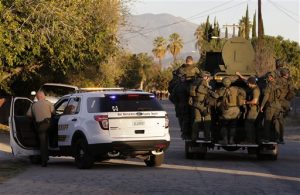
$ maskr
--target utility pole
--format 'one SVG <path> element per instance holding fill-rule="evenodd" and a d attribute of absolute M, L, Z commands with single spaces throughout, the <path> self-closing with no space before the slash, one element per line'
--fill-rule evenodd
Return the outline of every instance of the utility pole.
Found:
<path fill-rule="evenodd" d="M 223 25 L 223 28 L 230 27 L 234 28 L 233 29 L 233 32 L 232 37 L 235 37 L 235 30 L 236 26 L 238 28 L 241 26 L 234 24 L 232 25 Z"/>

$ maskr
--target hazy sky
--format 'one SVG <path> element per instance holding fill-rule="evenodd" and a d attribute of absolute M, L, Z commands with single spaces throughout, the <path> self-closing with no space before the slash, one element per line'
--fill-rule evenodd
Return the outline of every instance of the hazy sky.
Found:
<path fill-rule="evenodd" d="M 187 19 L 192 22 L 198 24 L 206 21 L 207 14 L 210 16 L 210 21 L 212 24 L 215 16 L 221 27 L 226 24 L 238 24 L 239 21 L 245 14 L 247 4 L 249 8 L 249 15 L 251 22 L 253 19 L 253 15 L 257 8 L 257 4 L 258 0 L 181 0 L 137 0 L 132 7 L 131 14 L 138 14 L 151 13 L 155 14 L 162 13 L 167 13 Z M 280 35 L 287 39 L 293 40 L 300 43 L 300 0 L 262 0 L 262 12 L 265 34 L 275 36 Z M 224 33 L 225 28 L 220 30 Z M 229 30 L 229 32 L 233 30 Z"/>

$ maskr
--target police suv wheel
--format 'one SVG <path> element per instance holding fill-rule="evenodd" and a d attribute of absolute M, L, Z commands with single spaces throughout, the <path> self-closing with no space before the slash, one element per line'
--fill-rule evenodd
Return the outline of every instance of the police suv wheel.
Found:
<path fill-rule="evenodd" d="M 157 155 L 149 155 L 149 157 L 145 160 L 144 161 L 146 165 L 146 166 L 151 167 L 156 167 L 161 166 L 161 165 L 164 161 L 164 152 L 163 154 Z"/>
<path fill-rule="evenodd" d="M 77 168 L 82 169 L 87 169 L 92 167 L 94 163 L 94 159 L 92 155 L 91 155 L 89 150 L 88 149 L 88 145 L 86 140 L 82 138 L 80 138 L 75 142 L 74 149 L 75 154 L 74 155 L 75 159 L 75 163 L 77 167 Z"/>

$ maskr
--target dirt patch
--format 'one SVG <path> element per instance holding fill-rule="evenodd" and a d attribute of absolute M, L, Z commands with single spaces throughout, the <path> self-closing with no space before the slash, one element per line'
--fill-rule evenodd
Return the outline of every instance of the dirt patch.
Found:
<path fill-rule="evenodd" d="M 5 155 L 3 156 L 5 159 L 1 159 L 1 154 L 0 156 L 0 184 L 11 178 L 24 171 L 29 164 L 30 164 L 28 160 L 20 158 L 15 158 L 7 157 L 6 159 Z M 8 127 L 3 125 L 0 125 L 0 151 L 8 154 L 12 152 L 11 151 L 9 144 L 9 134 Z"/>
<path fill-rule="evenodd" d="M 29 162 L 23 159 L 15 159 L 13 160 L 0 160 L 0 184 L 13 177 L 22 172 L 26 170 L 26 166 L 27 168 L 29 164 Z"/>

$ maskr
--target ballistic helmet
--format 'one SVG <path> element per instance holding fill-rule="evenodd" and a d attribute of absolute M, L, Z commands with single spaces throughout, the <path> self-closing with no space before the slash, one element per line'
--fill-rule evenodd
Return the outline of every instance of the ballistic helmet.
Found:
<path fill-rule="evenodd" d="M 282 68 L 280 71 L 280 75 L 283 76 L 289 75 L 289 70 L 285 68 Z"/>
<path fill-rule="evenodd" d="M 278 59 L 276 59 L 276 68 L 278 68 L 283 67 L 283 63 L 282 60 Z"/>
<path fill-rule="evenodd" d="M 231 81 L 230 78 L 226 77 L 222 79 L 222 82 L 225 87 L 229 87 L 231 85 Z"/>
<path fill-rule="evenodd" d="M 206 76 L 210 77 L 211 76 L 210 72 L 206 71 L 202 71 L 201 73 L 201 77 L 205 77 Z"/>
<path fill-rule="evenodd" d="M 269 72 L 267 75 L 267 77 L 272 76 L 270 77 L 276 78 L 276 73 L 274 72 Z"/>

